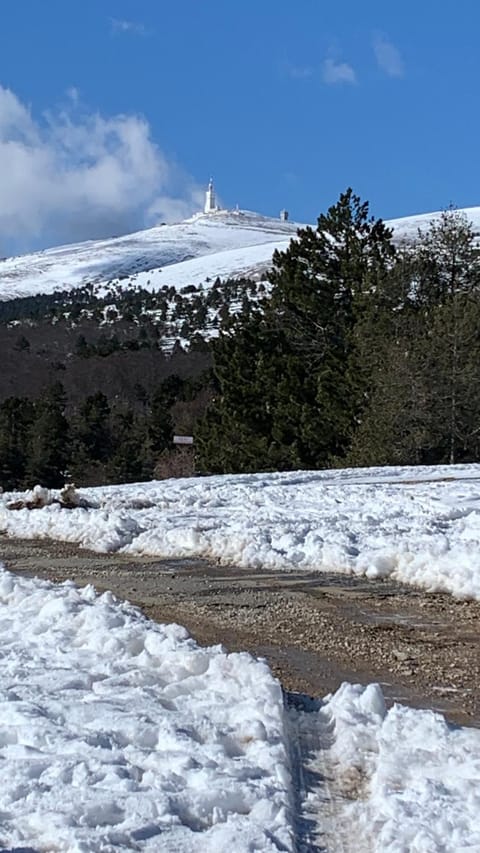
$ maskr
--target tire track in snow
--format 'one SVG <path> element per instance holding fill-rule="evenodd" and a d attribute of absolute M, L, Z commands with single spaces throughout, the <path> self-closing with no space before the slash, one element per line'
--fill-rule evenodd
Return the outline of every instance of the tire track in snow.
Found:
<path fill-rule="evenodd" d="M 296 853 L 372 853 L 373 847 L 370 839 L 358 837 L 358 827 L 349 823 L 345 808 L 353 798 L 351 788 L 347 790 L 341 780 L 337 778 L 334 764 L 328 755 L 335 737 L 333 720 L 327 711 L 322 711 L 322 703 L 302 694 L 286 693 L 285 697 L 290 735 L 293 769 L 293 781 L 296 798 L 295 809 Z"/>

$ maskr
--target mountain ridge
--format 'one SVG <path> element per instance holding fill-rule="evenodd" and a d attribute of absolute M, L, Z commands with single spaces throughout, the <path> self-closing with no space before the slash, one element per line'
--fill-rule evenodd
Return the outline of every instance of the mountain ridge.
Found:
<path fill-rule="evenodd" d="M 89 283 L 99 286 L 120 280 L 132 279 L 140 274 L 155 274 L 156 283 L 150 282 L 150 288 L 166 284 L 178 287 L 200 283 L 199 279 L 216 278 L 215 265 L 207 260 L 218 254 L 231 252 L 233 256 L 224 258 L 223 274 L 229 275 L 231 267 L 237 276 L 242 276 L 253 267 L 268 267 L 275 248 L 285 248 L 300 226 L 296 223 L 277 220 L 247 211 L 220 211 L 215 213 L 198 214 L 182 222 L 171 225 L 162 225 L 123 236 L 56 247 L 27 255 L 4 259 L 0 264 L 0 300 L 51 292 L 58 289 L 69 289 Z M 175 281 L 160 279 L 160 272 L 192 261 L 198 262 L 191 270 L 188 266 L 182 268 Z M 141 286 L 148 286 L 144 280 Z M 204 257 L 204 263 L 198 263 Z"/>
<path fill-rule="evenodd" d="M 0 301 L 40 294 L 50 294 L 57 290 L 68 290 L 91 283 L 100 290 L 108 285 L 122 283 L 123 287 L 139 286 L 150 291 L 166 285 L 180 289 L 188 285 L 200 286 L 218 277 L 233 278 L 248 277 L 261 278 L 270 265 L 274 249 L 284 250 L 303 224 L 271 218 L 255 212 L 239 210 L 223 210 L 205 214 L 199 213 L 180 223 L 159 225 L 127 235 L 59 246 L 0 261 Z M 425 228 L 442 213 L 437 211 L 384 221 L 393 229 L 395 242 L 412 241 L 420 228 Z M 480 207 L 470 207 L 458 211 L 464 213 L 480 237 Z"/>

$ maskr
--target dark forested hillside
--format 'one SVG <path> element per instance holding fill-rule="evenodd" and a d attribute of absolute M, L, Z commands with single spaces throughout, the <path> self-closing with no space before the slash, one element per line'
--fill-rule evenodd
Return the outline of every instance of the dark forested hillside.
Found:
<path fill-rule="evenodd" d="M 208 339 L 244 302 L 262 295 L 263 285 L 240 279 L 214 282 L 207 288 L 186 287 L 180 292 L 166 286 L 154 293 L 139 288 L 124 290 L 117 286 L 99 293 L 92 287 L 0 302 L 0 358 L 4 369 L 0 376 L 0 401 L 11 394 L 35 397 L 46 384 L 60 380 L 65 388 L 69 404 L 78 402 L 89 392 L 104 391 L 110 398 L 133 400 L 132 388 L 140 381 L 149 393 L 160 380 L 174 372 L 184 377 L 201 373 L 210 363 Z"/>
<path fill-rule="evenodd" d="M 5 489 L 31 484 L 38 478 L 47 485 L 59 483 L 66 476 L 73 476 L 81 483 L 141 479 L 186 469 L 177 451 L 169 461 L 173 431 L 190 434 L 209 400 L 212 384 L 210 338 L 246 300 L 261 297 L 263 286 L 246 280 L 214 281 L 208 289 L 187 287 L 180 293 L 166 286 L 154 294 L 144 290 L 115 288 L 99 293 L 92 287 L 0 303 L 0 483 Z M 83 418 L 94 420 L 98 431 L 94 439 L 88 438 Z M 57 403 L 45 411 L 45 401 L 53 395 Z M 40 465 L 42 454 L 51 461 Z M 63 436 L 56 444 L 53 435 Z"/>

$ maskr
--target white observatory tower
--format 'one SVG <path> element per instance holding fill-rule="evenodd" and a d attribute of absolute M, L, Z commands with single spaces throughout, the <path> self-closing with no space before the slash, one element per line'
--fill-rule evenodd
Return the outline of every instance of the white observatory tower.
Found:
<path fill-rule="evenodd" d="M 208 187 L 206 191 L 206 196 L 205 200 L 204 213 L 208 214 L 209 213 L 215 212 L 219 209 L 216 203 L 216 198 L 213 180 L 212 177 L 209 182 Z"/>

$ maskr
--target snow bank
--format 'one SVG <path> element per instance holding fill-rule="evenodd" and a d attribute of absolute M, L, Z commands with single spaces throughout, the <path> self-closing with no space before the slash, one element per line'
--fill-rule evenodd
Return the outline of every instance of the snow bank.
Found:
<path fill-rule="evenodd" d="M 289 805 L 291 797 L 288 752 L 284 730 L 284 714 L 281 688 L 266 666 L 246 654 L 225 654 L 220 647 L 200 649 L 178 625 L 161 626 L 148 621 L 133 607 L 116 601 L 109 592 L 98 597 L 92 587 L 77 590 L 73 584 L 54 585 L 43 581 L 18 578 L 0 568 L 0 754 L 2 770 L 0 793 L 0 836 L 2 849 L 109 851 L 124 849 L 166 851 L 261 851 L 292 850 Z"/>
<path fill-rule="evenodd" d="M 66 509 L 51 500 L 42 509 L 13 511 L 7 507 L 23 498 L 20 493 L 0 495 L 0 530 L 8 535 L 29 538 L 42 537 L 70 541 L 95 550 L 167 557 L 195 556 L 213 558 L 244 567 L 342 572 L 371 577 L 394 577 L 403 582 L 433 590 L 445 590 L 457 596 L 480 598 L 480 465 L 442 467 L 365 469 L 198 478 L 79 490 L 79 496 L 88 506 Z"/>
<path fill-rule="evenodd" d="M 0 755 L 2 771 L 0 794 L 0 842 L 3 849 L 82 851 L 152 850 L 167 853 L 252 853 L 296 850 L 290 755 L 295 755 L 280 686 L 264 663 L 245 653 L 226 655 L 220 647 L 201 649 L 179 625 L 158 625 L 145 619 L 136 608 L 116 600 L 109 592 L 98 597 L 93 589 L 17 577 L 0 568 Z M 307 716 L 323 735 L 325 776 L 309 774 L 317 782 L 319 838 L 334 800 L 336 827 L 348 844 L 344 849 L 385 853 L 451 853 L 480 849 L 480 730 L 449 727 L 440 715 L 396 705 L 387 712 L 379 686 L 344 685 Z"/>
<path fill-rule="evenodd" d="M 387 713 L 381 691 L 377 685 L 362 686 L 343 684 L 318 713 L 331 722 L 334 740 L 330 751 L 341 792 L 342 786 L 345 798 L 356 798 L 353 802 L 346 804 L 340 817 L 341 825 L 355 827 L 355 837 L 362 840 L 373 853 L 459 853 L 463 851 L 480 850 L 480 730 L 449 726 L 440 714 L 394 705 Z"/>

